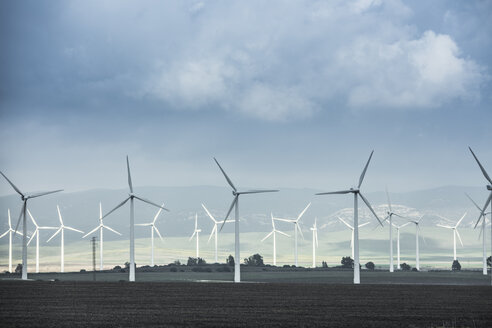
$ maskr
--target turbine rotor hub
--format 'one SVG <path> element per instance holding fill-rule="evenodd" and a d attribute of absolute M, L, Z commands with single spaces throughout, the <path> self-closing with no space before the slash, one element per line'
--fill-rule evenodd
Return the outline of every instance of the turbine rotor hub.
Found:
<path fill-rule="evenodd" d="M 492 185 L 487 185 L 487 190 L 491 190 L 492 192 Z"/>
<path fill-rule="evenodd" d="M 233 196 L 236 196 L 238 194 L 234 189 L 232 192 Z"/>

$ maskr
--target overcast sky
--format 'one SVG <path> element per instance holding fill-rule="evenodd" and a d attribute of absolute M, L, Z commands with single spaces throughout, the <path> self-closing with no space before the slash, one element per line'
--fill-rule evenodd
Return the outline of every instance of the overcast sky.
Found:
<path fill-rule="evenodd" d="M 399 1 L 395 0 L 321 1 L 18 1 L 0 1 L 0 169 L 24 191 L 60 188 L 70 191 L 98 188 L 126 188 L 125 155 L 129 154 L 135 186 L 226 185 L 212 158 L 216 156 L 237 185 L 252 187 L 304 187 L 330 190 L 354 186 L 371 150 L 376 150 L 364 184 L 366 190 L 383 190 L 386 184 L 393 192 L 452 185 L 484 186 L 485 181 L 467 148 L 470 144 L 491 174 L 492 168 L 492 72 L 492 1 Z M 5 181 L 0 183 L 0 195 L 13 193 Z"/>

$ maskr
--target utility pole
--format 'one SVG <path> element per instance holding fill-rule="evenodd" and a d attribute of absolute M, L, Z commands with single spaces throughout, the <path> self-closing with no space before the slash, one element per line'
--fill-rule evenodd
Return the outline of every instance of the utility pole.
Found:
<path fill-rule="evenodd" d="M 94 235 L 91 240 L 92 246 L 92 251 L 93 269 L 93 281 L 96 281 L 96 243 L 97 239 Z"/>

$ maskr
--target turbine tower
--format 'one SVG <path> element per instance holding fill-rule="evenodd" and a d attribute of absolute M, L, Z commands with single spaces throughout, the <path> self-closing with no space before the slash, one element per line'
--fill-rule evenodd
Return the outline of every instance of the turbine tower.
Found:
<path fill-rule="evenodd" d="M 400 229 L 408 225 L 413 222 L 408 222 L 404 224 L 399 226 L 393 223 L 393 228 L 394 226 L 397 232 L 397 269 L 400 270 L 401 270 L 400 259 Z"/>
<path fill-rule="evenodd" d="M 59 228 L 53 227 L 42 227 L 38 226 L 31 213 L 28 208 L 27 212 L 29 215 L 33 223 L 36 228 L 33 234 L 29 240 L 27 244 L 28 246 L 36 235 L 36 273 L 39 273 L 39 236 L 40 230 L 56 230 Z"/>
<path fill-rule="evenodd" d="M 54 193 L 62 191 L 63 190 L 56 190 L 52 191 L 35 193 L 31 194 L 23 194 L 0 170 L 0 173 L 7 181 L 16 192 L 21 196 L 21 200 L 23 201 L 23 205 L 17 222 L 15 231 L 17 231 L 19 224 L 22 218 L 23 231 L 22 236 L 23 237 L 22 244 L 22 280 L 27 280 L 27 231 L 26 218 L 27 204 L 28 200 L 34 198 Z"/>
<path fill-rule="evenodd" d="M 420 271 L 419 252 L 419 239 L 420 225 L 421 221 L 423 218 L 423 216 L 422 216 L 417 220 L 410 220 L 410 224 L 411 223 L 415 224 L 416 228 L 416 268 L 419 272 Z M 425 242 L 425 239 L 424 240 Z"/>
<path fill-rule="evenodd" d="M 138 226 L 150 226 L 151 228 L 151 265 L 153 268 L 154 264 L 154 230 L 162 241 L 163 241 L 162 235 L 160 233 L 158 229 L 155 225 L 156 221 L 162 210 L 160 207 L 152 222 L 148 223 L 138 224 L 135 225 Z M 164 206 L 163 202 L 162 207 Z"/>
<path fill-rule="evenodd" d="M 198 260 L 199 256 L 199 234 L 201 231 L 201 229 L 198 229 L 197 220 L 197 214 L 196 212 L 195 219 L 195 228 L 193 233 L 189 240 L 190 241 L 192 240 L 195 235 L 196 235 L 196 257 Z"/>
<path fill-rule="evenodd" d="M 298 241 L 297 232 L 299 231 L 304 241 L 304 237 L 302 231 L 302 230 L 299 225 L 299 222 L 301 218 L 310 206 L 311 204 L 310 202 L 298 216 L 297 219 L 288 219 L 276 218 L 276 220 L 293 223 L 294 225 L 295 246 L 295 266 L 298 266 Z"/>
<path fill-rule="evenodd" d="M 279 233 L 288 237 L 290 237 L 291 236 L 281 231 L 277 230 L 275 226 L 273 214 L 271 214 L 272 227 L 272 231 L 260 241 L 262 242 L 268 238 L 269 237 L 273 235 L 273 265 L 276 266 L 276 233 Z"/>
<path fill-rule="evenodd" d="M 386 192 L 388 203 L 388 207 L 387 216 L 384 221 L 389 220 L 389 272 L 394 272 L 393 255 L 393 238 L 392 234 L 393 226 L 393 222 L 392 220 L 393 216 L 397 216 L 403 218 L 403 217 L 394 212 L 393 212 L 390 200 L 389 194 L 387 189 L 386 187 Z M 400 268 L 399 262 L 398 264 L 398 268 Z M 399 244 L 399 239 L 398 241 L 398 246 Z M 399 254 L 399 249 L 398 252 Z"/>
<path fill-rule="evenodd" d="M 58 229 L 47 241 L 48 242 L 54 238 L 55 236 L 61 232 L 61 270 L 60 272 L 64 273 L 64 230 L 66 229 L 81 233 L 83 234 L 83 231 L 67 226 L 64 225 L 60 210 L 58 204 L 57 207 L 58 215 L 60 223 L 60 227 Z"/>
<path fill-rule="evenodd" d="M 487 276 L 487 259 L 486 238 L 486 216 L 491 214 L 491 212 L 484 213 L 484 218 L 482 221 L 482 225 L 481 229 L 483 249 L 483 274 Z M 480 212 L 482 213 L 482 210 L 474 200 L 466 193 L 465 194 Z"/>
<path fill-rule="evenodd" d="M 316 249 L 318 246 L 317 224 L 317 218 L 315 218 L 315 221 L 313 225 L 314 226 L 309 229 L 312 231 L 312 241 L 313 259 L 312 268 L 316 268 Z"/>
<path fill-rule="evenodd" d="M 22 236 L 22 233 L 19 232 L 12 229 L 10 211 L 10 209 L 8 209 L 8 222 L 9 228 L 6 232 L 1 235 L 0 234 L 0 238 L 4 237 L 5 235 L 9 234 L 9 272 L 12 272 L 12 234 L 18 234 Z"/>
<path fill-rule="evenodd" d="M 459 233 L 457 229 L 459 225 L 462 221 L 466 215 L 467 213 L 465 212 L 464 214 L 458 222 L 453 226 L 449 226 L 437 224 L 437 226 L 453 230 L 453 255 L 454 255 L 453 259 L 456 260 L 457 260 L 456 249 L 456 238 L 457 236 L 459 240 L 462 246 L 463 246 L 462 240 Z"/>
<path fill-rule="evenodd" d="M 351 241 L 350 243 L 351 247 L 351 251 L 352 259 L 354 259 L 354 232 L 355 230 L 353 226 L 352 226 L 341 218 L 342 217 L 337 216 L 338 219 L 343 223 L 350 229 L 351 229 Z M 358 228 L 360 228 L 364 226 L 369 224 L 371 222 L 365 222 L 367 223 L 360 224 L 359 223 Z"/>
<path fill-rule="evenodd" d="M 99 225 L 95 228 L 85 235 L 82 237 L 84 238 L 90 235 L 95 232 L 99 229 L 100 235 L 100 268 L 101 272 L 104 268 L 103 267 L 103 232 L 104 228 L 112 232 L 121 236 L 121 233 L 120 233 L 113 229 L 108 226 L 104 225 L 103 221 L 102 210 L 102 205 L 100 201 L 99 208 Z"/>
<path fill-rule="evenodd" d="M 214 228 L 213 228 L 209 237 L 208 241 L 208 243 L 214 234 L 215 236 L 215 263 L 218 263 L 218 224 L 221 222 L 217 220 L 214 217 L 208 210 L 205 206 L 204 204 L 201 204 L 203 208 L 209 217 L 214 223 Z M 235 222 L 232 220 L 226 220 L 226 223 L 230 223 Z"/>
<path fill-rule="evenodd" d="M 131 176 L 128 155 L 126 158 L 127 163 L 128 183 L 130 192 L 127 198 L 101 218 L 103 219 L 122 206 L 130 200 L 130 256 L 129 279 L 130 283 L 135 281 L 135 272 L 134 239 L 134 199 L 137 199 L 143 202 L 165 210 L 169 212 L 169 210 L 154 203 L 148 200 L 138 196 L 134 194 Z"/>
<path fill-rule="evenodd" d="M 491 207 L 491 213 L 492 211 L 492 180 L 470 147 L 469 148 L 472 154 L 480 168 L 482 172 L 482 173 L 488 182 L 489 184 L 486 185 L 487 190 L 490 191 L 489 196 L 487 199 L 479 217 L 476 224 L 475 223 L 475 228 L 476 228 L 483 216 L 485 221 L 485 213 L 487 208 L 490 203 Z M 491 248 L 492 246 L 492 223 L 491 225 Z M 492 269 L 491 271 L 491 286 L 492 284 Z"/>
<path fill-rule="evenodd" d="M 366 164 L 359 179 L 359 182 L 357 188 L 350 188 L 349 190 L 345 190 L 332 192 L 317 193 L 316 195 L 341 194 L 354 193 L 354 242 L 355 240 L 354 247 L 354 284 L 360 284 L 360 272 L 359 247 L 359 234 L 358 230 L 359 226 L 358 221 L 358 197 L 360 197 L 382 226 L 383 226 L 381 221 L 375 212 L 366 198 L 362 194 L 360 191 L 360 188 L 364 178 L 366 172 L 374 151 L 372 151 Z"/>
<path fill-rule="evenodd" d="M 234 282 L 240 282 L 240 253 L 239 218 L 239 205 L 238 207 L 239 200 L 239 196 L 243 194 L 265 193 L 268 192 L 278 192 L 278 190 L 260 190 L 238 191 L 216 159 L 214 158 L 215 161 L 228 183 L 232 189 L 232 193 L 234 197 L 230 207 L 225 217 L 220 230 L 222 229 L 228 218 L 233 208 L 235 208 L 235 256 L 234 260 L 235 265 L 234 276 Z"/>

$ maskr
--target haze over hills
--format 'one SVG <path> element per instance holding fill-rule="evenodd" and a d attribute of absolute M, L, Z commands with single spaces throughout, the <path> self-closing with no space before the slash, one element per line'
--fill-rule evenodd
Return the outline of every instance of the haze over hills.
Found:
<path fill-rule="evenodd" d="M 353 197 L 346 195 L 313 196 L 322 190 L 290 188 L 276 193 L 256 195 L 246 195 L 240 199 L 241 223 L 241 232 L 267 231 L 271 228 L 270 212 L 276 217 L 295 218 L 309 202 L 313 203 L 302 218 L 302 226 L 306 233 L 316 217 L 321 230 L 340 230 L 346 228 L 336 218 L 336 214 L 351 222 L 353 213 Z M 171 212 L 162 212 L 156 224 L 164 236 L 184 236 L 191 235 L 194 225 L 194 215 L 198 213 L 199 226 L 207 235 L 212 228 L 212 223 L 201 206 L 202 202 L 217 219 L 223 218 L 233 198 L 228 188 L 213 186 L 193 186 L 191 187 L 135 187 L 135 192 L 144 197 L 169 208 Z M 462 223 L 462 227 L 472 227 L 478 216 L 478 211 L 463 193 L 467 192 L 481 207 L 487 195 L 481 187 L 446 186 L 433 189 L 399 193 L 389 192 L 395 212 L 405 216 L 415 217 L 426 214 L 423 225 L 433 225 L 437 223 L 448 223 L 435 214 L 447 217 L 455 223 L 465 212 L 469 213 Z M 99 210 L 99 201 L 103 204 L 103 215 L 122 201 L 127 194 L 126 190 L 95 189 L 79 192 L 69 193 L 65 192 L 40 199 L 33 199 L 29 204 L 29 208 L 39 225 L 59 226 L 56 208 L 57 203 L 66 224 L 87 232 L 98 224 Z M 4 232 L 7 228 L 7 208 L 11 209 L 12 223 L 15 227 L 21 205 L 17 195 L 0 197 L 0 226 Z M 104 219 L 106 224 L 128 236 L 129 212 L 129 205 L 127 204 Z M 385 217 L 387 200 L 385 192 L 369 192 L 364 194 L 381 218 Z M 135 202 L 135 223 L 151 222 L 158 209 L 140 202 Z M 361 222 L 371 221 L 376 226 L 377 222 L 369 213 L 365 205 L 359 203 Z M 149 236 L 148 228 L 136 227 L 136 238 Z M 69 241 L 81 238 L 77 233 L 67 233 L 65 238 Z M 226 225 L 223 231 L 232 233 L 234 225 Z M 122 238 L 108 232 L 105 239 Z M 29 219 L 28 230 L 32 231 L 33 225 Z"/>

